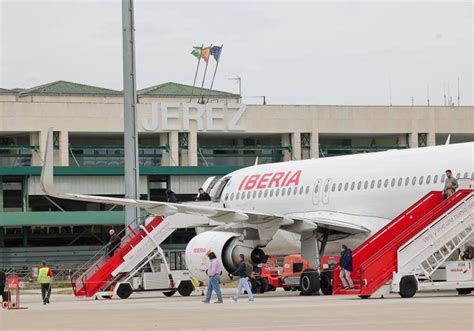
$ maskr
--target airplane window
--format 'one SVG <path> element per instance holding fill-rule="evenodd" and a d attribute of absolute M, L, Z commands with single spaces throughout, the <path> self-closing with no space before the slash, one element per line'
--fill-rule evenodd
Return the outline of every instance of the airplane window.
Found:
<path fill-rule="evenodd" d="M 281 193 L 282 198 L 284 196 L 286 191 L 285 188 L 282 188 Z"/>
<path fill-rule="evenodd" d="M 270 189 L 270 191 L 269 196 L 272 197 L 273 195 L 273 189 Z"/>
<path fill-rule="evenodd" d="M 319 189 L 319 184 L 320 183 L 316 184 L 314 191 L 314 193 L 318 193 Z"/>
<path fill-rule="evenodd" d="M 398 186 L 401 186 L 403 182 L 403 179 L 401 178 L 399 178 L 398 182 Z"/>
<path fill-rule="evenodd" d="M 469 174 L 468 176 L 468 172 L 465 172 L 463 179 L 464 178 L 468 178 Z"/>
<path fill-rule="evenodd" d="M 338 188 L 339 193 L 342 189 L 342 183 L 339 183 Z"/>
<path fill-rule="evenodd" d="M 329 189 L 329 183 L 326 183 L 324 190 L 325 193 L 327 193 Z"/>
<path fill-rule="evenodd" d="M 349 183 L 347 181 L 344 185 L 344 191 L 347 191 L 349 187 Z"/>
<path fill-rule="evenodd" d="M 297 193 L 298 188 L 296 187 L 294 187 L 293 194 L 294 195 L 298 194 Z"/>
<path fill-rule="evenodd" d="M 424 176 L 421 176 L 419 180 L 419 185 L 422 185 L 423 184 L 423 180 Z"/>
<path fill-rule="evenodd" d="M 426 184 L 430 184 L 431 180 L 431 175 L 428 175 L 426 179 Z"/>
<path fill-rule="evenodd" d="M 268 189 L 265 189 L 264 192 L 264 198 L 266 198 L 268 194 Z"/>
<path fill-rule="evenodd" d="M 381 188 L 382 183 L 382 179 L 379 179 L 377 184 L 377 188 Z"/>
<path fill-rule="evenodd" d="M 229 196 L 228 192 L 225 197 L 225 201 L 227 201 L 229 197 Z"/>
<path fill-rule="evenodd" d="M 244 200 L 245 198 L 245 192 L 243 192 L 241 196 L 241 200 Z"/>
<path fill-rule="evenodd" d="M 279 195 L 280 189 L 279 188 L 275 190 L 275 196 L 278 197 Z"/>
<path fill-rule="evenodd" d="M 251 195 L 251 191 L 250 190 L 247 194 L 247 199 L 250 199 Z"/>
<path fill-rule="evenodd" d="M 357 187 L 358 190 L 360 190 L 362 183 L 363 182 L 359 181 Z"/>
<path fill-rule="evenodd" d="M 457 173 L 456 178 L 457 179 L 461 178 L 460 177 L 460 173 Z"/>
<path fill-rule="evenodd" d="M 412 186 L 416 184 L 416 176 L 414 176 L 412 180 Z"/>
<path fill-rule="evenodd" d="M 301 185 L 299 192 L 300 195 L 302 195 L 304 191 L 304 187 L 302 186 Z"/>
<path fill-rule="evenodd" d="M 396 179 L 394 178 L 392 178 L 391 183 L 391 187 L 394 187 L 395 185 Z"/>
<path fill-rule="evenodd" d="M 446 176 L 444 173 L 441 177 L 440 182 L 443 183 L 445 182 L 445 178 Z"/>
<path fill-rule="evenodd" d="M 471 179 L 474 180 L 474 171 L 471 176 Z"/>
<path fill-rule="evenodd" d="M 406 177 L 405 182 L 405 186 L 408 186 L 410 181 L 410 178 L 408 177 Z"/>
<path fill-rule="evenodd" d="M 365 181 L 364 184 L 364 189 L 367 189 L 368 187 L 368 181 Z"/>
<path fill-rule="evenodd" d="M 375 186 L 375 180 L 372 180 L 371 182 L 371 186 L 370 186 L 372 190 Z"/>
<path fill-rule="evenodd" d="M 236 200 L 239 200 L 240 196 L 240 192 L 237 192 L 236 196 Z"/>
<path fill-rule="evenodd" d="M 253 193 L 252 197 L 253 195 L 253 199 L 256 199 L 257 191 L 254 190 Z"/>
<path fill-rule="evenodd" d="M 351 186 L 351 190 L 354 190 L 355 184 L 355 182 L 352 182 Z"/>
<path fill-rule="evenodd" d="M 433 183 L 436 184 L 438 180 L 438 175 L 435 175 L 433 179 Z"/>
<path fill-rule="evenodd" d="M 306 192 L 304 193 L 309 194 L 310 188 L 310 186 L 307 186 L 306 188 Z"/>
<path fill-rule="evenodd" d="M 231 193 L 230 198 L 231 202 L 234 198 L 234 193 Z"/>
<path fill-rule="evenodd" d="M 385 189 L 387 187 L 388 187 L 389 180 L 387 179 L 385 179 L 384 184 Z"/>
<path fill-rule="evenodd" d="M 335 182 L 332 186 L 332 192 L 335 192 L 336 186 Z"/>
<path fill-rule="evenodd" d="M 263 190 L 260 190 L 258 194 L 258 198 L 261 198 L 263 193 Z"/>

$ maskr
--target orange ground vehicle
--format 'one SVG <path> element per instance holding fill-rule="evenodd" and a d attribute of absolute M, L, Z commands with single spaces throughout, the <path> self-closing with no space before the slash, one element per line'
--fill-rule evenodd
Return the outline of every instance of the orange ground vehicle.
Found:
<path fill-rule="evenodd" d="M 302 274 L 304 270 L 312 269 L 312 265 L 298 254 L 284 256 L 281 266 L 277 264 L 277 258 L 273 256 L 268 258 L 266 263 L 259 265 L 256 271 L 256 277 L 251 280 L 253 293 L 262 293 L 274 290 L 280 286 L 286 291 L 295 291 L 300 290 L 302 279 Z M 339 261 L 339 256 L 324 256 L 321 260 L 321 291 L 326 295 L 332 294 L 332 271 Z"/>

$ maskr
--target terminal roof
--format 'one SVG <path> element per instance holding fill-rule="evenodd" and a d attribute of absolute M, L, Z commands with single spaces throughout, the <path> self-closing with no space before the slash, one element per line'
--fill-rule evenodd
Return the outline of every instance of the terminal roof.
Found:
<path fill-rule="evenodd" d="M 209 89 L 203 88 L 195 87 L 193 92 L 193 87 L 189 85 L 175 83 L 171 82 L 165 83 L 139 90 L 137 93 L 140 96 L 148 96 L 171 97 L 183 97 L 198 96 L 203 95 L 207 97 L 209 94 Z M 230 98 L 238 98 L 241 97 L 237 94 L 222 91 L 212 90 L 210 94 L 211 97 Z"/>

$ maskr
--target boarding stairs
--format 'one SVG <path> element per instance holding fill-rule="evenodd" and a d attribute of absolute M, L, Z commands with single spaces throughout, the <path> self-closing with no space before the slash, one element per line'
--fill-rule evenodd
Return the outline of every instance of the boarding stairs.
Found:
<path fill-rule="evenodd" d="M 472 188 L 458 190 L 450 199 L 444 199 L 443 193 L 435 191 L 429 193 L 376 233 L 353 252 L 353 269 L 351 276 L 355 285 L 354 289 L 344 290 L 339 277 L 340 267 L 334 269 L 333 294 L 355 294 L 365 298 L 374 295 L 382 295 L 389 292 L 392 288 L 392 283 L 399 282 L 404 275 L 415 274 L 428 278 L 459 248 L 474 235 L 474 194 Z"/>
<path fill-rule="evenodd" d="M 150 216 L 142 218 L 138 218 L 118 235 L 128 234 L 121 239 L 120 247 L 115 252 L 111 258 L 108 253 L 110 248 L 107 245 L 97 253 L 94 257 L 71 277 L 74 295 L 90 297 L 95 295 L 100 291 L 104 291 L 112 287 L 118 282 L 141 268 L 154 257 L 160 253 L 163 254 L 160 245 L 176 228 L 169 219 L 155 216 Z M 174 287 L 170 278 L 171 283 L 170 286 Z"/>

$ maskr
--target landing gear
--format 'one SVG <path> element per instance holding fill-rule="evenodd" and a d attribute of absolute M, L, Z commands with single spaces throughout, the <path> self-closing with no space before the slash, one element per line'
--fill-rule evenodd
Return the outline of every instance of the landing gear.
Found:
<path fill-rule="evenodd" d="M 321 287 L 321 292 L 325 295 L 332 295 L 332 291 L 333 287 L 332 282 L 332 271 L 323 271 L 321 275 L 321 283 L 320 281 Z"/>
<path fill-rule="evenodd" d="M 304 295 L 312 295 L 318 293 L 320 288 L 320 279 L 319 272 L 315 270 L 310 269 L 303 271 L 303 272 L 300 279 L 300 283 L 301 293 Z"/>

